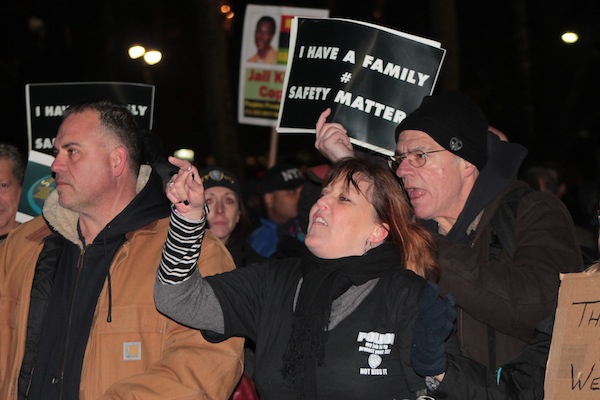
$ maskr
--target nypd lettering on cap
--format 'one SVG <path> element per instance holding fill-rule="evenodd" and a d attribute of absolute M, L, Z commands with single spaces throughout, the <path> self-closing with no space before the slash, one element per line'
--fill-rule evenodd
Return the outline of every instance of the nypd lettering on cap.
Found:
<path fill-rule="evenodd" d="M 283 171 L 281 171 L 281 175 L 285 182 L 296 179 L 302 179 L 303 177 L 302 172 L 297 168 L 293 168 Z"/>

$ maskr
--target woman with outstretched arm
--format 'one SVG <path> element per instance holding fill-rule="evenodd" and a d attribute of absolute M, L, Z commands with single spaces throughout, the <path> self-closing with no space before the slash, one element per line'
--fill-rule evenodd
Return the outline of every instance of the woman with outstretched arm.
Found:
<path fill-rule="evenodd" d="M 426 393 L 425 379 L 414 373 L 410 361 L 414 325 L 422 296 L 430 299 L 431 306 L 445 310 L 449 305 L 425 280 L 438 277 L 431 237 L 417 222 L 398 180 L 387 167 L 373 160 L 348 158 L 334 164 L 324 184 L 322 195 L 312 208 L 305 242 L 312 255 L 304 258 L 272 260 L 205 279 L 197 272 L 196 264 L 204 236 L 211 233 L 205 229 L 206 211 L 203 188 L 195 169 L 179 172 L 168 186 L 167 195 L 173 205 L 170 230 L 155 283 L 155 300 L 159 310 L 180 322 L 198 329 L 210 340 L 219 340 L 234 336 L 249 337 L 256 343 L 256 363 L 255 380 L 261 399 L 303 398 L 344 399 L 383 398 L 415 399 Z M 447 318 L 439 334 L 449 336 L 453 326 L 452 310 L 440 314 Z"/>

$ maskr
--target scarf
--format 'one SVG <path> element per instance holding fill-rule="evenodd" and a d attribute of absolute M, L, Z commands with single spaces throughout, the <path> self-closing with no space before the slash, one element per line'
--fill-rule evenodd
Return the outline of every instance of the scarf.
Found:
<path fill-rule="evenodd" d="M 353 256 L 330 260 L 321 259 L 311 254 L 302 265 L 303 280 L 298 297 L 289 341 L 283 357 L 282 376 L 295 390 L 299 398 L 316 398 L 316 366 L 323 366 L 325 355 L 325 343 L 327 339 L 329 320 L 332 302 L 345 292 L 352 286 L 359 286 L 375 278 L 379 278 L 392 271 L 403 268 L 401 252 L 390 243 L 384 243 L 361 256 Z"/>

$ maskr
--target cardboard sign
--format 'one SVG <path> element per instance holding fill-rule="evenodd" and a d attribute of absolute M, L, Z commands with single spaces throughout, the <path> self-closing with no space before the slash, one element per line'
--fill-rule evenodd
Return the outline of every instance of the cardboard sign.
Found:
<path fill-rule="evenodd" d="M 341 123 L 346 128 L 353 143 L 386 155 L 394 154 L 395 142 L 394 130 L 407 115 L 418 107 L 425 96 L 432 94 L 445 53 L 438 42 L 364 22 L 341 19 L 325 19 L 295 18 L 292 25 L 290 52 L 277 130 L 280 133 L 314 133 L 317 118 L 328 107 L 333 109 L 329 121 Z"/>
<path fill-rule="evenodd" d="M 581 272 L 583 273 L 562 274 L 555 322 L 547 367 L 545 383 L 545 399 L 549 400 L 596 399 L 600 398 L 600 273 Z"/>
<path fill-rule="evenodd" d="M 243 123 L 264 126 L 276 126 L 289 51 L 291 25 L 294 16 L 325 17 L 329 16 L 329 11 L 325 9 L 316 9 L 292 7 L 266 6 L 250 4 L 246 8 L 243 31 L 240 65 L 238 105 L 238 122 Z M 274 33 L 270 32 L 270 28 L 274 28 Z"/>

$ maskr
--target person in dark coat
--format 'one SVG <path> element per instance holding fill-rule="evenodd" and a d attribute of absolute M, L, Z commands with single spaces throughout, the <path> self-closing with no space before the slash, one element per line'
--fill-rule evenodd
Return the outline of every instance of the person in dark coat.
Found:
<path fill-rule="evenodd" d="M 415 325 L 415 333 L 411 355 L 411 364 L 418 374 L 430 377 L 431 394 L 437 400 L 455 399 L 468 400 L 543 400 L 546 372 L 555 320 L 555 311 L 536 326 L 534 337 L 518 355 L 495 370 L 466 357 L 456 355 L 453 348 L 448 346 L 447 335 L 447 321 L 455 317 L 455 311 L 452 306 L 433 307 L 421 300 L 420 307 L 421 311 Z M 586 269 L 586 273 L 597 273 L 600 269 L 600 262 L 596 262 Z"/>
<path fill-rule="evenodd" d="M 306 180 L 300 168 L 288 163 L 278 163 L 266 170 L 258 185 L 264 207 L 264 214 L 260 218 L 260 225 L 253 230 L 247 240 L 250 245 L 260 256 L 269 257 L 274 256 L 277 252 L 280 239 L 280 225 L 285 223 L 298 216 L 298 203 Z M 284 232 L 285 236 L 290 236 L 289 232 Z"/>
<path fill-rule="evenodd" d="M 515 357 L 534 336 L 536 326 L 552 312 L 558 294 L 559 274 L 582 271 L 583 263 L 573 221 L 564 204 L 553 194 L 528 190 L 524 182 L 516 180 L 517 172 L 528 151 L 521 145 L 501 140 L 488 130 L 488 123 L 480 108 L 466 95 L 456 91 L 423 98 L 420 106 L 401 122 L 396 130 L 397 143 L 394 156 L 390 158 L 390 166 L 401 179 L 417 217 L 436 236 L 441 274 L 439 284 L 440 294 L 453 294 L 458 308 L 457 333 L 462 355 L 495 369 Z M 353 148 L 345 128 L 337 123 L 325 123 L 330 112 L 329 108 L 318 119 L 316 129 L 316 146 L 330 161 L 353 155 Z M 504 229 L 514 241 L 514 252 L 506 241 L 499 242 L 497 221 L 507 221 L 499 217 L 507 208 L 505 200 L 515 197 L 514 214 Z"/>
<path fill-rule="evenodd" d="M 334 165 L 324 183 L 321 198 L 312 206 L 305 242 L 312 255 L 302 258 L 268 259 L 263 263 L 237 269 L 235 273 L 204 278 L 196 270 L 196 258 L 201 251 L 205 221 L 204 197 L 201 185 L 193 176 L 194 171 L 178 173 L 167 195 L 173 206 L 171 232 L 165 244 L 155 286 L 155 301 L 158 309 L 178 321 L 197 328 L 209 339 L 218 340 L 232 335 L 250 337 L 256 342 L 256 381 L 261 399 L 356 399 L 375 398 L 422 399 L 420 392 L 426 391 L 424 379 L 416 374 L 410 366 L 410 351 L 419 298 L 430 293 L 426 279 L 436 280 L 437 271 L 430 234 L 418 224 L 397 178 L 383 165 L 367 160 L 348 158 Z M 433 292 L 434 308 L 441 299 Z"/>

